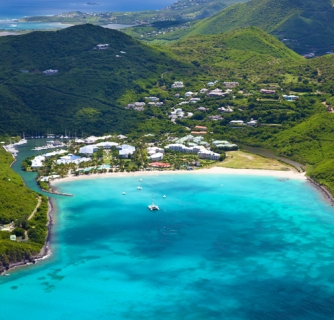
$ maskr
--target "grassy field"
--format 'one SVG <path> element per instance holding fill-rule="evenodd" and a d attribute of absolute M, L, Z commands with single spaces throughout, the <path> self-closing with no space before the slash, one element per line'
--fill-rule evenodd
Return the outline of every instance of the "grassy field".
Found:
<path fill-rule="evenodd" d="M 253 154 L 240 151 L 232 151 L 227 153 L 227 157 L 224 161 L 219 163 L 215 163 L 215 166 L 230 168 L 239 169 L 252 169 L 273 170 L 280 170 L 284 171 L 294 169 L 289 166 L 274 159 L 265 158 L 258 155 Z"/>

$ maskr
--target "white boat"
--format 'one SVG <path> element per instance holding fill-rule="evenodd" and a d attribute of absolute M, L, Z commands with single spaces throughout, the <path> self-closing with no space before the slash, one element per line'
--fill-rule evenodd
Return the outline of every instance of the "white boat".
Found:
<path fill-rule="evenodd" d="M 126 195 L 126 193 L 124 192 L 121 193 L 124 195 Z"/>
<path fill-rule="evenodd" d="M 142 182 L 142 179 L 139 179 L 140 182 Z"/>
<path fill-rule="evenodd" d="M 166 195 L 163 195 L 163 198 L 166 198 Z"/>
<path fill-rule="evenodd" d="M 147 207 L 152 211 L 156 210 L 160 210 L 158 206 L 154 204 L 154 198 L 152 193 L 152 204 Z"/>
<path fill-rule="evenodd" d="M 140 186 L 137 187 L 138 190 L 142 190 L 142 187 Z"/>

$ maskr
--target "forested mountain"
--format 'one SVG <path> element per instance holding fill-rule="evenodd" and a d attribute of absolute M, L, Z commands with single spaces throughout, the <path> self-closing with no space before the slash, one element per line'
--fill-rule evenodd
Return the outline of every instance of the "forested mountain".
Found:
<path fill-rule="evenodd" d="M 301 54 L 312 52 L 321 54 L 334 49 L 334 9 L 331 0 L 251 0 L 253 1 L 232 6 L 225 9 L 213 16 L 197 23 L 190 32 L 189 35 L 200 34 L 211 34 L 225 32 L 245 27 L 256 26 L 265 31 L 274 35 L 295 51 Z"/>
<path fill-rule="evenodd" d="M 177 42 L 171 43 L 167 48 L 179 59 L 185 61 L 191 61 L 196 65 L 201 65 L 203 69 L 209 70 L 210 74 L 219 77 L 230 77 L 231 71 L 234 78 L 242 78 L 247 79 L 253 82 L 261 79 L 265 80 L 272 75 L 282 72 L 286 67 L 303 62 L 302 57 L 288 48 L 273 36 L 266 33 L 260 29 L 255 27 L 251 27 L 230 32 L 213 35 L 199 35 L 186 38 Z"/>
<path fill-rule="evenodd" d="M 113 30 L 91 25 L 81 25 L 54 32 L 34 32 L 27 35 L 0 37 L 0 107 L 1 111 L 0 120 L 2 133 L 11 133 L 24 132 L 28 133 L 45 132 L 49 129 L 55 132 L 71 131 L 95 133 L 112 132 L 128 132 L 133 129 L 143 120 L 149 118 L 142 113 L 125 110 L 124 105 L 150 92 L 147 88 L 152 88 L 159 80 L 163 72 L 170 71 L 186 73 L 189 69 L 188 64 L 178 62 L 164 53 L 150 47 L 120 32 Z M 110 44 L 106 50 L 92 49 L 98 44 Z M 47 75 L 42 72 L 49 69 L 59 70 L 57 74 Z"/>

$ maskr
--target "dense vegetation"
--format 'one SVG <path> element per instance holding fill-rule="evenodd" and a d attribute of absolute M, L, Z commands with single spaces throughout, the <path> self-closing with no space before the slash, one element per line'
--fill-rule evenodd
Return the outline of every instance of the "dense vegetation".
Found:
<path fill-rule="evenodd" d="M 314 52 L 322 54 L 333 49 L 334 41 L 334 9 L 331 0 L 252 0 L 252 1 L 232 6 L 225 9 L 213 16 L 198 22 L 191 30 L 188 35 L 220 33 L 251 26 L 256 26 L 267 32 L 276 36 L 291 48 L 299 53 L 304 54 L 310 52 Z"/>
<path fill-rule="evenodd" d="M 47 213 L 48 209 L 47 198 L 36 193 L 26 187 L 23 182 L 21 177 L 10 169 L 10 165 L 13 160 L 12 156 L 1 148 L 0 151 L 0 225 L 7 225 L 12 223 L 14 229 L 11 232 L 7 231 L 0 231 L 0 271 L 3 267 L 7 267 L 11 263 L 18 262 L 24 259 L 28 260 L 33 256 L 39 253 L 44 244 L 47 233 Z M 38 204 L 39 197 L 42 200 L 34 216 L 29 221 L 28 219 Z M 16 242 L 9 239 L 11 234 L 18 236 L 20 241 Z"/>
<path fill-rule="evenodd" d="M 55 32 L 34 32 L 26 35 L 0 38 L 0 58 L 2 62 L 0 69 L 0 93 L 2 97 L 0 104 L 1 112 L 0 118 L 1 124 L 0 133 L 14 133 L 23 131 L 27 134 L 50 130 L 56 133 L 67 131 L 88 133 L 121 132 L 126 133 L 136 129 L 141 122 L 150 118 L 145 114 L 125 110 L 124 106 L 144 95 L 163 94 L 163 90 L 154 87 L 165 71 L 187 74 L 192 68 L 169 57 L 165 53 L 152 48 L 120 32 L 91 25 L 82 25 Z M 109 48 L 105 50 L 92 50 L 98 43 L 109 43 Z M 41 72 L 48 69 L 60 70 L 57 74 L 48 76 Z M 19 72 L 26 69 L 28 73 Z"/>

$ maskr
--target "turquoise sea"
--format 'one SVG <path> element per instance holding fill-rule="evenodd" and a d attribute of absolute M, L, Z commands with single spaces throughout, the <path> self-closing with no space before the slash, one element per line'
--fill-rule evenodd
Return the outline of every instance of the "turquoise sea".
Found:
<path fill-rule="evenodd" d="M 18 19 L 27 16 L 40 16 L 61 14 L 61 13 L 77 11 L 86 12 L 122 12 L 152 10 L 159 10 L 175 2 L 174 0 L 158 0 L 160 1 L 152 0 L 116 0 L 112 1 L 106 0 L 91 1 L 87 0 L 82 1 L 68 0 L 13 0 L 9 1 L 0 1 L 0 20 L 5 19 Z M 87 3 L 96 3 L 99 5 L 90 5 Z"/>
<path fill-rule="evenodd" d="M 311 185 L 301 180 L 280 181 L 274 177 L 186 174 L 134 177 L 117 177 L 65 182 L 58 185 L 60 191 L 73 193 L 74 197 L 58 197 L 56 201 L 55 224 L 52 234 L 52 258 L 21 270 L 11 271 L 11 277 L 0 277 L 0 300 L 1 318 L 6 319 L 111 319 L 292 319 L 334 319 L 334 210 Z M 154 192 L 154 202 L 160 206 L 160 211 L 151 212 L 147 207 L 150 202 Z M 136 190 L 140 182 L 143 190 Z"/>

